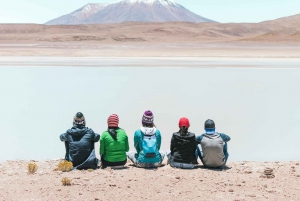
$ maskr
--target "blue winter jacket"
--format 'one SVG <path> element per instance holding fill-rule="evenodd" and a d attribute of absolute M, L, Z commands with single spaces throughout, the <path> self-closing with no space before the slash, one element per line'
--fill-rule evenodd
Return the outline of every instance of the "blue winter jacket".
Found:
<path fill-rule="evenodd" d="M 99 160 L 96 157 L 95 151 L 94 148 L 94 143 L 100 140 L 100 135 L 95 133 L 94 132 L 93 130 L 87 127 L 75 125 L 65 133 L 60 135 L 60 140 L 65 142 L 66 152 L 65 159 L 73 163 L 74 169 L 96 169 L 98 165 Z"/>
<path fill-rule="evenodd" d="M 162 161 L 161 156 L 159 152 L 161 144 L 161 134 L 159 130 L 157 128 L 156 131 L 156 138 L 157 142 L 156 147 L 157 148 L 156 152 L 156 156 L 152 158 L 146 158 L 143 152 L 143 148 L 142 147 L 144 135 L 142 131 L 139 129 L 140 130 L 136 130 L 134 136 L 134 145 L 136 149 L 137 153 L 137 159 L 139 163 L 157 163 Z"/>

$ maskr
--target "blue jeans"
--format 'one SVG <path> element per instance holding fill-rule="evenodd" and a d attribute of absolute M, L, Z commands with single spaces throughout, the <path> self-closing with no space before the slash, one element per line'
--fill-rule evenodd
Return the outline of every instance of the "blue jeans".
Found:
<path fill-rule="evenodd" d="M 203 160 L 203 154 L 201 145 L 200 144 L 197 146 L 196 155 L 197 159 L 199 155 L 199 157 L 200 159 L 204 166 L 205 166 Z M 225 157 L 224 160 L 225 161 L 223 165 L 224 167 L 226 164 L 229 156 L 228 151 L 228 147 L 226 141 L 223 147 L 223 152 Z"/>

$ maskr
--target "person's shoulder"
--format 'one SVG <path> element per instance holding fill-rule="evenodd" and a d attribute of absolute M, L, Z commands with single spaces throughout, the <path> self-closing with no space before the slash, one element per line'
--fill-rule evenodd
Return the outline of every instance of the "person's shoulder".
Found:
<path fill-rule="evenodd" d="M 125 130 L 120 128 L 118 130 L 117 128 L 117 133 L 124 134 L 122 135 L 127 135 Z"/>
<path fill-rule="evenodd" d="M 161 133 L 159 129 L 156 129 L 156 134 L 162 135 L 161 134 Z"/>
<path fill-rule="evenodd" d="M 102 132 L 101 136 L 105 136 L 105 135 L 109 134 L 107 130 L 106 130 Z"/>
<path fill-rule="evenodd" d="M 66 133 L 67 134 L 71 134 L 75 131 L 73 130 L 75 129 L 71 128 L 67 130 Z"/>
<path fill-rule="evenodd" d="M 174 136 L 180 136 L 179 132 L 175 132 L 171 135 Z"/>
<path fill-rule="evenodd" d="M 126 132 L 123 128 L 119 128 L 118 127 L 117 132 L 122 132 L 126 133 Z"/>
<path fill-rule="evenodd" d="M 191 137 L 196 136 L 195 133 L 189 132 L 189 136 Z"/>
<path fill-rule="evenodd" d="M 197 136 L 196 135 L 196 139 L 203 139 L 201 138 L 205 137 L 205 133 L 202 134 Z"/>
<path fill-rule="evenodd" d="M 229 137 L 227 134 L 218 132 L 216 133 L 219 134 L 221 136 L 228 136 Z"/>
<path fill-rule="evenodd" d="M 142 133 L 140 129 L 137 129 L 134 134 L 135 136 L 140 135 L 142 134 L 140 133 Z"/>

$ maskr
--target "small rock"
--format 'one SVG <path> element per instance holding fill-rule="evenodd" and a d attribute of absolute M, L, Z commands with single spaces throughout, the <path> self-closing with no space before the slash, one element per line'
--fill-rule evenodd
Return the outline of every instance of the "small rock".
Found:
<path fill-rule="evenodd" d="M 299 165 L 299 163 L 297 163 L 294 165 Z"/>
<path fill-rule="evenodd" d="M 101 200 L 99 198 L 95 198 L 95 200 Z"/>
<path fill-rule="evenodd" d="M 79 193 L 79 195 L 82 195 L 82 193 Z"/>
<path fill-rule="evenodd" d="M 178 176 L 174 178 L 179 179 L 181 178 Z"/>
<path fill-rule="evenodd" d="M 229 189 L 228 192 L 234 192 L 234 190 L 233 189 Z"/>

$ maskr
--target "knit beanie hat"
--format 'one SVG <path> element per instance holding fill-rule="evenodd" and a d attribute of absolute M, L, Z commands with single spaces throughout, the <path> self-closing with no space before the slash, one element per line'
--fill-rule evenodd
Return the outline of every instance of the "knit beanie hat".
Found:
<path fill-rule="evenodd" d="M 119 122 L 119 118 L 117 114 L 113 114 L 109 116 L 107 121 L 108 125 L 108 127 L 118 127 Z"/>
<path fill-rule="evenodd" d="M 205 121 L 204 128 L 207 129 L 215 129 L 215 124 L 213 120 L 209 119 Z"/>
<path fill-rule="evenodd" d="M 179 122 L 179 126 L 180 128 L 184 126 L 188 128 L 190 127 L 190 124 L 188 119 L 184 117 L 180 119 Z"/>
<path fill-rule="evenodd" d="M 86 124 L 84 115 L 80 112 L 76 113 L 76 114 L 73 119 L 73 126 L 75 124 L 76 125 L 80 125 L 85 126 Z"/>
<path fill-rule="evenodd" d="M 146 110 L 148 111 L 145 111 L 142 118 L 142 122 L 143 126 L 152 126 L 153 124 L 154 118 L 153 114 L 150 110 Z"/>

